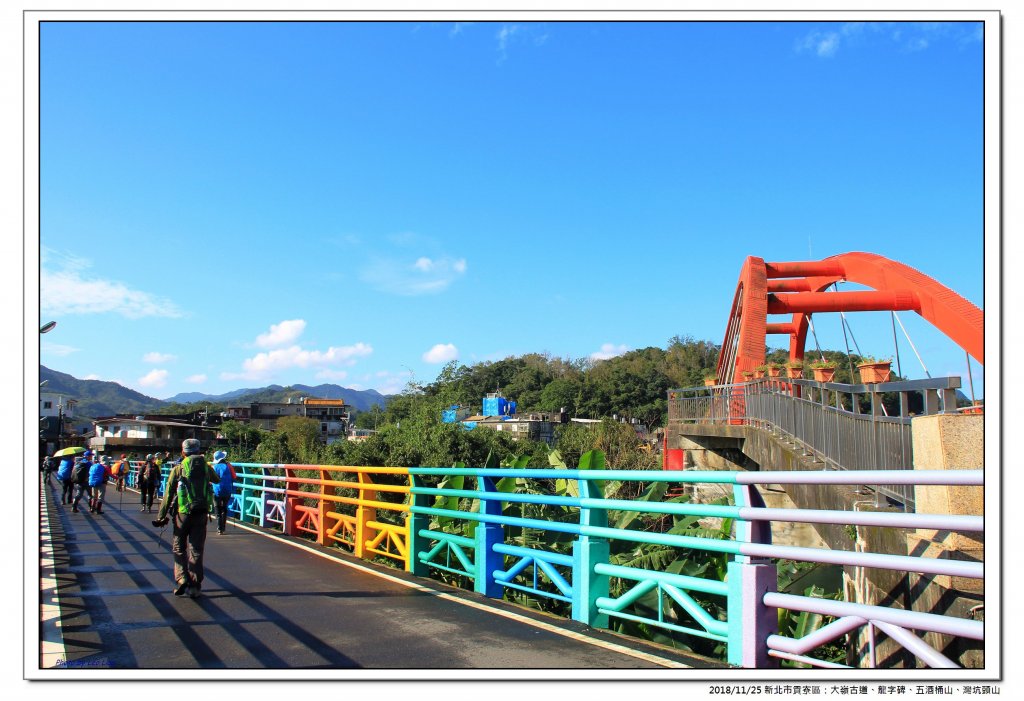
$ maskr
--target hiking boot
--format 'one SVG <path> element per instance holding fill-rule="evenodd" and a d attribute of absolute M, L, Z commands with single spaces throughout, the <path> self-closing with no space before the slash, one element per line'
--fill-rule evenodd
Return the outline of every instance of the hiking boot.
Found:
<path fill-rule="evenodd" d="M 147 512 L 147 508 L 144 506 L 140 508 L 140 512 Z"/>
<path fill-rule="evenodd" d="M 185 582 L 178 583 L 172 593 L 176 596 L 184 596 L 188 592 L 189 586 L 187 581 L 183 581 Z"/>
<path fill-rule="evenodd" d="M 201 587 L 198 585 L 189 586 L 188 595 L 191 599 L 197 599 L 201 597 Z"/>
<path fill-rule="evenodd" d="M 74 507 L 73 505 L 72 512 L 75 513 L 79 513 L 79 509 L 76 504 Z"/>

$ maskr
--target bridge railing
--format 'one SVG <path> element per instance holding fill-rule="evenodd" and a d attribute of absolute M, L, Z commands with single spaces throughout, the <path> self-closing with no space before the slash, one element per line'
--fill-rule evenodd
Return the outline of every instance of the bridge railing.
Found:
<path fill-rule="evenodd" d="M 745 667 L 771 667 L 783 658 L 818 667 L 845 666 L 811 657 L 809 651 L 862 627 L 882 630 L 928 667 L 958 667 L 937 649 L 946 643 L 935 636 L 953 636 L 982 641 L 983 625 L 977 621 L 860 603 L 825 601 L 819 598 L 776 592 L 780 559 L 981 579 L 983 564 L 924 557 L 771 545 L 772 521 L 935 529 L 967 532 L 984 530 L 980 516 L 765 508 L 755 485 L 767 483 L 838 484 L 867 485 L 890 479 L 902 485 L 982 485 L 982 471 L 909 471 L 895 475 L 885 471 L 835 472 L 666 472 L 591 470 L 531 470 L 452 468 L 410 468 L 413 479 L 412 533 L 413 573 L 427 575 L 434 569 L 468 578 L 478 593 L 499 598 L 507 587 L 571 604 L 571 617 L 594 627 L 608 627 L 612 618 L 725 643 L 729 663 Z M 725 580 L 618 564 L 611 558 L 612 543 L 649 544 L 721 554 L 729 559 Z M 732 484 L 734 502 L 731 506 L 607 498 L 601 492 L 610 481 Z M 721 539 L 609 526 L 610 511 L 733 520 L 733 538 Z M 798 639 L 777 634 L 778 609 L 835 617 L 833 622 Z M 572 480 L 579 495 L 509 493 L 501 487 L 502 480 L 521 478 Z M 510 543 L 511 532 L 534 530 L 540 543 L 560 534 L 572 536 L 571 554 Z M 526 518 L 505 507 L 516 504 L 546 505 L 569 510 L 571 517 L 557 521 Z M 427 477 L 452 482 L 454 477 L 475 479 L 476 489 L 427 486 Z M 723 599 L 716 616 L 701 602 L 709 596 Z M 658 603 L 636 606 L 637 602 L 653 592 Z M 611 596 L 610 581 L 618 579 L 620 594 Z M 469 531 L 453 528 L 452 523 L 473 524 Z M 431 527 L 431 519 L 445 521 L 448 525 Z M 913 632 L 931 634 L 927 642 Z"/>
<path fill-rule="evenodd" d="M 904 470 L 913 468 L 911 398 L 917 394 L 921 415 L 956 412 L 956 390 L 961 385 L 958 376 L 877 384 L 853 385 L 800 379 L 766 378 L 745 383 L 669 390 L 668 413 L 669 421 L 716 425 L 752 425 L 792 440 L 806 453 L 832 469 L 855 470 Z M 914 506 L 913 491 L 904 485 L 882 484 L 875 491 L 901 503 L 910 511 Z M 898 395 L 899 415 L 887 416 L 881 399 L 884 392 Z M 861 397 L 867 397 L 871 408 L 869 414 L 861 411 Z"/>
<path fill-rule="evenodd" d="M 922 529 L 967 533 L 984 530 L 982 516 L 766 508 L 756 487 L 769 483 L 870 485 L 889 480 L 903 486 L 954 485 L 982 487 L 982 471 L 851 471 L 775 472 L 639 471 L 465 468 L 402 468 L 234 463 L 237 474 L 230 514 L 239 521 L 314 540 L 324 546 L 341 545 L 363 559 L 382 558 L 418 575 L 463 580 L 484 596 L 500 598 L 513 591 L 567 605 L 571 618 L 600 629 L 619 624 L 640 625 L 722 644 L 728 662 L 741 667 L 771 668 L 784 659 L 822 668 L 843 665 L 814 657 L 815 648 L 861 628 L 882 632 L 929 667 L 956 667 L 956 663 L 940 651 L 953 639 L 984 640 L 980 621 L 862 603 L 834 601 L 778 591 L 780 560 L 892 570 L 907 575 L 983 578 L 983 564 L 922 555 L 910 556 L 771 545 L 771 522 Z M 694 504 L 653 492 L 655 483 L 731 485 L 732 504 Z M 721 575 L 711 575 L 715 568 L 679 570 L 666 565 L 672 558 L 622 556 L 648 544 L 674 553 L 695 552 L 722 563 Z M 831 622 L 798 638 L 778 633 L 779 610 L 830 617 Z M 685 520 L 715 519 L 724 524 L 716 536 L 675 527 Z M 661 529 L 650 527 L 661 518 Z"/>

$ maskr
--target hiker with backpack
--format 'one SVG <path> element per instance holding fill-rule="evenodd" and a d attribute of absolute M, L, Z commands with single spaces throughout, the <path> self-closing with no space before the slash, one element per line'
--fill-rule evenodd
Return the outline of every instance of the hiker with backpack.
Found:
<path fill-rule="evenodd" d="M 91 466 L 88 475 L 88 483 L 90 491 L 90 512 L 100 514 L 102 514 L 103 501 L 105 494 L 106 485 L 109 480 L 111 475 L 110 464 L 111 460 L 109 456 L 104 456 Z"/>
<path fill-rule="evenodd" d="M 116 487 L 116 491 L 123 492 L 125 487 L 125 480 L 130 470 L 130 462 L 126 454 L 122 454 L 119 461 L 115 463 L 111 469 L 111 475 L 115 481 Z"/>
<path fill-rule="evenodd" d="M 57 478 L 61 485 L 62 490 L 61 497 L 61 504 L 72 504 L 74 482 L 72 479 L 72 471 L 76 461 L 72 456 L 67 456 L 62 458 L 56 473 Z"/>
<path fill-rule="evenodd" d="M 201 588 L 204 577 L 203 560 L 208 520 L 214 504 L 212 484 L 219 483 L 220 477 L 207 462 L 201 451 L 201 445 L 199 439 L 191 438 L 182 442 L 183 460 L 173 468 L 166 481 L 163 500 L 156 520 L 152 522 L 155 527 L 163 527 L 173 518 L 172 551 L 173 555 L 175 587 L 172 592 L 177 596 L 187 595 L 194 600 L 201 595 Z"/>
<path fill-rule="evenodd" d="M 139 471 L 138 484 L 141 497 L 141 512 L 152 512 L 152 507 L 155 494 L 161 479 L 161 471 L 159 465 L 155 462 L 153 454 L 148 454 L 144 462 Z"/>
<path fill-rule="evenodd" d="M 88 502 L 89 484 L 89 474 L 92 463 L 93 451 L 86 451 L 81 458 L 77 459 L 72 470 L 71 481 L 75 488 L 75 492 L 72 504 L 72 512 L 79 513 L 79 503 L 83 495 L 87 496 Z"/>
<path fill-rule="evenodd" d="M 226 451 L 216 451 L 214 455 L 214 469 L 221 480 L 213 488 L 214 499 L 216 507 L 218 534 L 223 535 L 225 531 L 229 504 L 234 493 L 234 482 L 236 475 L 233 467 L 226 459 Z"/>

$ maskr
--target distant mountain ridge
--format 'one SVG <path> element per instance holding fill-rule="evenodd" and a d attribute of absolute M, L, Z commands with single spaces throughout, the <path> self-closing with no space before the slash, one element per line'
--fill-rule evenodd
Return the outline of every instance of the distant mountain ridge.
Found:
<path fill-rule="evenodd" d="M 76 415 L 92 418 L 122 414 L 158 413 L 172 403 L 187 404 L 206 401 L 211 403 L 244 405 L 256 401 L 271 402 L 293 400 L 303 396 L 343 400 L 358 411 L 367 411 L 375 405 L 384 406 L 391 397 L 372 390 L 357 390 L 330 384 L 311 386 L 298 384 L 286 387 L 275 384 L 260 388 L 244 388 L 217 395 L 194 392 L 180 393 L 166 399 L 159 399 L 145 395 L 114 382 L 98 380 L 82 380 L 61 372 L 40 365 L 39 381 L 46 381 L 41 390 L 61 393 L 77 400 Z"/>
<path fill-rule="evenodd" d="M 245 388 L 218 395 L 209 395 L 196 392 L 182 393 L 163 400 L 169 403 L 175 402 L 186 403 L 205 401 L 223 404 L 246 404 L 257 401 L 270 402 L 293 400 L 303 397 L 313 397 L 327 399 L 341 399 L 359 411 L 369 410 L 375 405 L 384 407 L 391 395 L 384 395 L 374 390 L 356 390 L 333 384 L 324 384 L 313 386 L 299 384 L 287 386 L 274 384 L 263 388 Z"/>

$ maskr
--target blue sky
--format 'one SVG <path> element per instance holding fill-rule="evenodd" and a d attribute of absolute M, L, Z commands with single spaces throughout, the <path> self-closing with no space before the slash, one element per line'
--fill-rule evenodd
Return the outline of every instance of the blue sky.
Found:
<path fill-rule="evenodd" d="M 984 309 L 983 72 L 981 27 L 971 23 L 731 22 L 398 22 L 383 23 L 49 23 L 42 28 L 40 78 L 40 316 L 59 325 L 42 339 L 40 362 L 80 378 L 112 380 L 155 397 L 277 384 L 329 382 L 392 394 L 412 379 L 426 383 L 451 357 L 467 364 L 535 351 L 568 358 L 605 357 L 686 335 L 721 343 L 740 267 L 748 254 L 774 261 L 817 259 L 852 250 L 872 251 L 918 268 Z M 909 311 L 899 316 L 931 375 L 966 375 L 964 352 Z M 894 354 L 889 314 L 848 314 L 857 344 L 864 354 Z M 814 317 L 823 348 L 845 347 L 838 315 Z M 901 330 L 899 344 L 904 375 L 925 377 Z M 983 369 L 972 361 L 976 394 L 983 395 Z"/>

